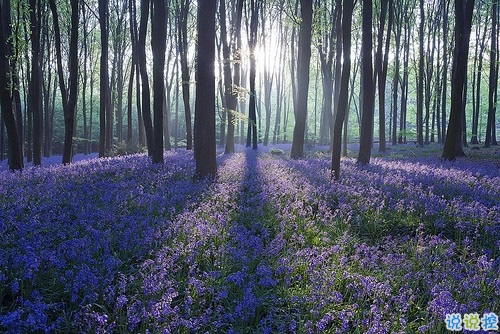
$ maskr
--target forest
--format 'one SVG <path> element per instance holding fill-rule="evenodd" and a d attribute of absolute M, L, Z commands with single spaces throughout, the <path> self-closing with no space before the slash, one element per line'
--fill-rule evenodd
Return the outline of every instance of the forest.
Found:
<path fill-rule="evenodd" d="M 498 2 L 489 0 L 0 0 L 0 333 L 445 333 L 451 331 L 498 331 L 500 308 L 500 153 L 497 140 L 498 67 Z"/>
<path fill-rule="evenodd" d="M 360 1 L 312 1 L 306 16 L 299 1 L 284 0 L 252 1 L 223 1 L 216 10 L 215 45 L 215 141 L 228 153 L 234 151 L 234 143 L 261 145 L 295 142 L 293 155 L 301 156 L 302 145 L 329 145 L 333 151 L 335 127 L 345 129 L 337 132 L 345 142 L 362 142 L 370 149 L 374 141 L 380 142 L 379 151 L 385 151 L 388 143 L 394 145 L 411 142 L 421 146 L 434 142 L 444 144 L 449 120 L 462 138 L 462 145 L 496 146 L 496 115 L 498 68 L 498 9 L 495 1 L 468 1 L 459 6 L 450 1 L 398 0 L 375 1 L 364 15 Z M 2 4 L 3 36 L 4 102 L 0 139 L 0 159 L 19 157 L 9 163 L 12 169 L 22 169 L 24 156 L 28 164 L 41 165 L 41 158 L 56 154 L 63 155 L 63 163 L 71 163 L 73 154 L 96 152 L 102 157 L 120 153 L 146 151 L 153 156 L 153 142 L 161 149 L 192 148 L 197 75 L 196 70 L 198 47 L 202 47 L 197 34 L 197 2 L 192 0 L 166 1 L 160 13 L 162 25 L 154 24 L 155 1 L 58 1 L 34 1 L 12 0 Z M 452 89 L 459 81 L 464 88 L 454 94 Z M 453 77 L 456 64 L 464 76 Z M 458 123 L 450 114 L 457 107 Z"/>

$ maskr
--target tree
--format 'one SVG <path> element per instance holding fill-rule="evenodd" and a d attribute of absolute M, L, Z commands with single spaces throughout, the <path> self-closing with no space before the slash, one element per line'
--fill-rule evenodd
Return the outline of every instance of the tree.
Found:
<path fill-rule="evenodd" d="M 372 54 L 372 4 L 371 0 L 363 0 L 362 15 L 362 68 L 361 72 L 362 80 L 362 99 L 363 103 L 362 108 L 362 112 L 360 136 L 360 146 L 357 161 L 362 164 L 367 164 L 370 162 L 373 139 L 374 109 L 374 92 Z"/>
<path fill-rule="evenodd" d="M 455 15 L 456 19 L 455 26 L 455 49 L 454 51 L 451 93 L 451 102 L 450 117 L 442 156 L 446 159 L 453 160 L 458 156 L 464 155 L 463 149 L 462 136 L 463 119 L 464 113 L 463 96 L 465 88 L 469 42 L 471 31 L 473 10 L 474 8 L 474 0 L 455 0 Z"/>
<path fill-rule="evenodd" d="M 342 32 L 341 21 L 342 15 L 341 11 L 342 5 L 342 0 L 335 0 L 335 9 L 333 9 L 334 2 L 331 3 L 332 8 L 330 14 L 325 6 L 322 10 L 322 14 L 320 19 L 326 21 L 320 24 L 321 30 L 325 30 L 317 46 L 318 50 L 322 77 L 323 102 L 321 114 L 320 129 L 320 144 L 328 143 L 332 144 L 333 129 L 332 128 L 335 111 L 332 116 L 334 91 L 334 78 L 335 80 L 335 106 L 336 104 L 335 112 L 338 108 L 338 88 L 340 88 L 340 81 L 342 65 L 340 60 L 342 56 L 342 40 L 341 36 Z M 333 72 L 334 62 L 334 55 L 336 55 L 335 64 L 335 76 Z"/>
<path fill-rule="evenodd" d="M 40 44 L 41 24 L 41 0 L 29 0 L 30 9 L 31 55 L 32 57 L 31 66 L 31 79 L 29 89 L 29 107 L 33 116 L 33 162 L 35 166 L 41 166 L 42 144 L 42 121 L 43 117 L 42 108 L 42 95 L 41 60 Z"/>
<path fill-rule="evenodd" d="M 423 147 L 424 140 L 423 139 L 423 114 L 424 92 L 424 56 L 425 58 L 424 49 L 424 26 L 425 28 L 424 0 L 420 0 L 419 3 L 420 13 L 419 36 L 419 53 L 418 80 L 417 103 L 417 144 L 419 147 Z"/>
<path fill-rule="evenodd" d="M 378 87 L 379 115 L 379 151 L 383 153 L 386 149 L 386 131 L 385 120 L 386 116 L 385 107 L 385 95 L 388 66 L 388 61 L 390 41 L 391 32 L 393 21 L 393 0 L 381 0 L 380 21 L 379 26 L 376 57 L 375 68 L 375 73 L 377 77 Z M 384 32 L 386 17 L 388 13 L 387 32 L 384 45 Z"/>
<path fill-rule="evenodd" d="M 142 87 L 142 103 L 141 107 L 142 113 L 146 136 L 146 141 L 149 155 L 153 155 L 153 126 L 151 116 L 150 95 L 149 78 L 147 70 L 146 45 L 147 25 L 148 27 L 149 8 L 150 0 L 141 0 L 140 23 L 137 45 L 137 55 L 139 63 L 140 74 Z"/>
<path fill-rule="evenodd" d="M 225 154 L 234 153 L 234 136 L 236 119 L 235 115 L 237 106 L 237 95 L 233 90 L 235 86 L 239 86 L 240 82 L 241 52 L 241 25 L 243 5 L 244 1 L 242 0 L 237 0 L 234 24 L 232 30 L 236 36 L 230 46 L 228 42 L 228 36 L 226 20 L 226 0 L 221 0 L 219 9 L 220 15 L 221 36 L 223 57 L 224 91 L 225 104 L 227 111 L 227 133 L 226 137 Z M 233 77 L 231 77 L 231 63 L 233 66 Z M 234 60 L 231 62 L 231 50 L 233 53 Z"/>
<path fill-rule="evenodd" d="M 249 75 L 250 83 L 249 112 L 249 117 L 247 135 L 247 141 L 246 146 L 248 147 L 252 146 L 252 149 L 257 150 L 257 128 L 256 105 L 256 91 L 255 87 L 256 71 L 256 57 L 255 52 L 257 40 L 259 5 L 260 1 L 256 0 L 250 0 L 250 31 L 248 41 L 249 41 L 250 55 L 250 71 Z"/>
<path fill-rule="evenodd" d="M 62 101 L 64 117 L 65 133 L 64 137 L 63 164 L 69 164 L 72 160 L 72 155 L 74 124 L 78 92 L 78 41 L 79 11 L 78 0 L 71 0 L 71 23 L 70 34 L 69 57 L 68 61 L 69 65 L 69 90 L 66 87 L 63 70 L 61 44 L 61 37 L 59 23 L 59 17 L 56 5 L 54 0 L 49 0 L 49 5 L 53 15 L 57 63 L 59 78 L 59 83 Z"/>
<path fill-rule="evenodd" d="M 343 0 L 342 17 L 342 50 L 343 58 L 341 82 L 338 107 L 333 134 L 332 157 L 332 169 L 335 179 L 338 180 L 340 175 L 340 165 L 342 133 L 342 127 L 344 123 L 348 107 L 350 70 L 351 64 L 351 44 L 352 24 L 353 2 L 352 0 Z"/>
<path fill-rule="evenodd" d="M 309 83 L 309 76 L 311 52 L 312 24 L 312 0 L 300 0 L 301 8 L 301 16 L 302 20 L 300 25 L 299 48 L 297 63 L 297 99 L 295 105 L 295 125 L 293 135 L 293 139 L 291 151 L 291 158 L 298 159 L 303 157 L 305 131 L 307 115 L 307 110 Z"/>
<path fill-rule="evenodd" d="M 216 137 L 215 114 L 215 75 L 214 71 L 215 53 L 215 38 L 216 32 L 215 17 L 217 0 L 205 0 L 198 3 L 198 40 L 197 61 L 196 76 L 197 74 L 196 87 L 195 118 L 194 127 L 194 153 L 196 165 L 196 176 L 201 177 L 215 176 L 217 172 L 216 155 Z"/>
<path fill-rule="evenodd" d="M 166 5 L 165 0 L 152 0 L 153 7 L 152 16 L 152 38 L 151 42 L 153 54 L 153 85 L 154 95 L 153 99 L 154 119 L 154 138 L 152 159 L 154 163 L 163 163 L 163 153 L 164 149 L 163 136 L 163 120 L 165 85 L 164 76 L 166 41 L 167 36 L 166 31 L 167 24 Z"/>
<path fill-rule="evenodd" d="M 496 108 L 495 95 L 497 88 L 498 79 L 497 66 L 497 56 L 498 50 L 497 39 L 498 31 L 497 33 L 498 17 L 498 5 L 497 1 L 492 1 L 492 25 L 490 59 L 489 91 L 488 94 L 488 107 L 487 126 L 484 147 L 489 147 L 494 144 L 496 144 L 495 131 L 495 118 Z"/>
<path fill-rule="evenodd" d="M 10 0 L 3 0 L 0 4 L 0 105 L 2 113 L 2 117 L 7 131 L 8 143 L 8 164 L 11 171 L 23 169 L 23 160 L 18 131 L 14 108 L 11 97 L 10 90 L 11 85 L 10 76 L 10 67 L 9 60 L 10 54 L 9 39 L 11 38 L 10 21 Z"/>
<path fill-rule="evenodd" d="M 186 149 L 191 151 L 193 138 L 192 132 L 192 128 L 190 100 L 190 72 L 188 64 L 188 20 L 191 0 L 178 0 L 177 11 L 177 17 L 179 21 L 178 26 L 178 44 L 181 68 L 182 92 L 184 106 L 186 127 Z"/>
<path fill-rule="evenodd" d="M 488 29 L 483 28 L 488 25 L 489 18 L 486 14 L 483 22 L 481 16 L 478 12 L 476 26 L 476 40 L 481 42 L 476 43 L 474 61 L 475 74 L 473 78 L 473 91 L 472 89 L 473 101 L 472 126 L 471 140 L 470 143 L 476 145 L 480 143 L 478 139 L 481 99 L 481 88 L 484 52 L 486 47 L 486 40 Z M 492 29 L 491 33 L 496 35 L 496 29 Z M 496 36 L 491 40 L 496 42 Z M 491 4 L 496 6 L 496 2 Z M 481 27 L 482 29 L 482 38 L 481 35 Z M 495 68 L 493 65 L 490 69 Z M 482 9 L 482 5 L 481 7 L 478 9 Z"/>
<path fill-rule="evenodd" d="M 106 117 L 107 101 L 109 93 L 109 84 L 108 61 L 109 52 L 108 45 L 109 44 L 108 40 L 108 0 L 99 0 L 98 4 L 101 41 L 100 75 L 100 111 L 99 116 L 100 122 L 99 157 L 104 157 L 106 154 Z"/>

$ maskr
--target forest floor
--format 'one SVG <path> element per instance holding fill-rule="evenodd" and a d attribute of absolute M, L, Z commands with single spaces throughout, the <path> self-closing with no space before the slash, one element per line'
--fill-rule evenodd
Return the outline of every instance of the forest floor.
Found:
<path fill-rule="evenodd" d="M 143 154 L 100 159 L 84 159 L 65 167 L 48 159 L 42 168 L 27 167 L 22 173 L 0 172 L 0 332 L 15 333 L 40 332 L 135 333 L 445 333 L 448 328 L 495 330 L 500 312 L 500 172 L 497 148 L 466 151 L 467 157 L 451 162 L 440 159 L 440 145 L 419 148 L 411 144 L 392 147 L 385 153 L 374 152 L 370 165 L 356 165 L 356 144 L 341 164 L 341 181 L 331 180 L 329 148 L 308 148 L 305 160 L 289 160 L 289 146 L 278 145 L 253 151 L 238 145 L 235 155 L 218 154 L 219 176 L 213 180 L 195 180 L 193 153 L 180 150 L 165 153 L 165 164 L 156 166 Z"/>

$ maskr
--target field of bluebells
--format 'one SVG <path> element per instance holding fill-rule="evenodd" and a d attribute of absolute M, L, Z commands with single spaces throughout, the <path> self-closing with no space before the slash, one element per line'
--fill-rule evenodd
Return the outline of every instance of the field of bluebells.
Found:
<path fill-rule="evenodd" d="M 0 332 L 13 333 L 44 332 L 127 333 L 446 333 L 445 314 L 500 312 L 500 169 L 493 163 L 464 160 L 451 163 L 432 158 L 375 158 L 369 166 L 358 166 L 353 159 L 343 159 L 341 182 L 332 181 L 329 169 L 329 155 L 318 153 L 305 160 L 293 161 L 284 155 L 247 151 L 218 157 L 219 175 L 216 180 L 195 180 L 192 152 L 177 151 L 166 153 L 164 166 L 155 165 L 144 155 L 80 161 L 69 166 L 58 165 L 26 169 L 20 173 L 0 171 Z"/>

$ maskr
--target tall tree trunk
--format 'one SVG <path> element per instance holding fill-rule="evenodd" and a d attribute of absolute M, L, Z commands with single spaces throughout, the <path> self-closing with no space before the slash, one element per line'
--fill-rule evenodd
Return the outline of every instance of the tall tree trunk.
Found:
<path fill-rule="evenodd" d="M 178 37 L 179 39 L 178 44 L 180 57 L 181 69 L 182 93 L 184 106 L 186 127 L 186 149 L 191 151 L 193 139 L 190 100 L 190 76 L 188 64 L 188 32 L 187 28 L 188 24 L 189 11 L 191 0 L 177 0 L 181 2 L 178 5 L 178 12 L 177 16 L 179 20 L 178 29 L 179 27 Z"/>
<path fill-rule="evenodd" d="M 272 107 L 271 100 L 273 85 L 275 77 L 274 74 L 274 66 L 271 70 L 270 66 L 273 61 L 276 65 L 276 55 L 269 52 L 268 43 L 272 43 L 270 40 L 271 35 L 267 33 L 269 29 L 273 30 L 274 29 L 273 25 L 269 26 L 267 25 L 265 20 L 267 15 L 267 5 L 265 0 L 260 9 L 261 17 L 261 31 L 262 37 L 264 41 L 263 43 L 264 53 L 266 57 L 264 70 L 263 77 L 264 97 L 265 119 L 265 126 L 263 143 L 264 147 L 268 145 L 270 136 L 271 120 Z"/>
<path fill-rule="evenodd" d="M 373 139 L 374 107 L 374 89 L 373 76 L 372 53 L 372 4 L 371 0 L 363 0 L 362 17 L 362 69 L 361 74 L 363 83 L 362 84 L 362 99 L 363 103 L 362 108 L 362 114 L 360 134 L 360 146 L 357 161 L 362 164 L 367 164 L 370 162 Z"/>
<path fill-rule="evenodd" d="M 22 118 L 23 120 L 23 114 L 22 112 L 23 106 L 21 102 L 21 86 L 23 87 L 22 91 L 26 91 L 24 81 L 20 82 L 19 70 L 18 65 L 22 48 L 19 43 L 15 43 L 15 36 L 20 36 L 19 25 L 17 25 L 16 31 L 12 32 L 12 37 L 9 42 L 10 52 L 12 56 L 10 61 L 12 81 L 12 85 L 11 92 L 13 100 L 17 123 L 18 133 L 20 143 L 21 153 L 22 157 L 24 155 L 25 147 L 25 139 Z M 16 8 L 17 16 L 21 17 L 22 10 L 20 2 L 18 2 Z M 24 94 L 24 106 L 28 105 L 26 98 L 26 94 Z M 28 36 L 27 28 L 25 24 L 25 34 L 27 38 Z M 30 61 L 26 60 L 26 67 L 29 68 Z M 26 76 L 28 82 L 31 80 L 28 72 Z M 28 51 L 26 47 L 26 58 L 28 58 Z"/>
<path fill-rule="evenodd" d="M 410 39 L 411 31 L 410 16 L 408 12 L 408 5 L 405 5 L 403 12 L 404 27 L 403 52 L 403 77 L 401 85 L 401 106 L 398 142 L 400 144 L 406 143 L 407 139 L 406 130 L 407 109 L 408 93 L 409 89 L 408 85 L 409 81 L 409 69 L 410 47 Z"/>
<path fill-rule="evenodd" d="M 164 0 L 152 0 L 153 5 L 152 16 L 152 37 L 151 42 L 153 54 L 153 86 L 154 94 L 153 99 L 154 121 L 154 138 L 152 159 L 154 163 L 163 163 L 164 160 L 163 155 L 164 150 L 163 135 L 163 119 L 165 95 L 165 83 L 164 74 L 165 64 L 167 15 L 166 14 L 166 4 Z"/>
<path fill-rule="evenodd" d="M 324 13 L 322 19 L 328 22 L 324 24 L 330 24 L 330 20 L 335 23 L 331 25 L 331 29 L 324 33 L 320 38 L 320 42 L 317 47 L 318 49 L 322 79 L 323 98 L 322 105 L 320 127 L 320 134 L 319 143 L 322 145 L 328 144 L 332 145 L 333 125 L 333 115 L 336 113 L 337 107 L 334 108 L 334 103 L 338 104 L 337 93 L 334 100 L 334 78 L 336 94 L 340 87 L 341 64 L 342 50 L 342 42 L 341 33 L 342 35 L 341 21 L 342 13 L 340 12 L 342 5 L 342 0 L 335 0 L 335 11 L 331 2 L 333 19 L 330 16 L 326 7 L 321 9 Z M 333 58 L 336 51 L 335 74 L 333 72 L 334 65 Z"/>
<path fill-rule="evenodd" d="M 233 70 L 233 79 L 231 76 L 231 52 L 228 41 L 228 36 L 226 24 L 226 0 L 221 0 L 219 9 L 220 17 L 222 48 L 223 53 L 224 93 L 227 112 L 227 131 L 225 147 L 225 154 L 234 153 L 234 134 L 236 118 L 235 115 L 237 107 L 237 96 L 233 90 L 234 86 L 239 86 L 240 76 L 240 60 L 241 54 L 239 51 L 241 47 L 241 25 L 243 5 L 243 0 L 238 0 L 236 6 L 236 17 L 234 29 L 236 36 L 236 43 L 233 49 L 236 49 L 234 53 Z"/>
<path fill-rule="evenodd" d="M 466 78 L 469 43 L 474 5 L 474 0 L 455 0 L 455 14 L 456 18 L 455 29 L 455 47 L 453 63 L 451 103 L 450 117 L 442 157 L 452 161 L 458 156 L 464 155 L 462 143 L 463 110 L 464 92 Z"/>
<path fill-rule="evenodd" d="M 416 122 L 417 130 L 417 144 L 419 147 L 423 147 L 423 114 L 424 92 L 424 56 L 425 58 L 424 49 L 424 29 L 425 23 L 424 4 L 424 0 L 420 0 L 419 3 L 420 13 L 419 36 L 419 60 L 418 73 L 417 106 L 417 118 Z"/>
<path fill-rule="evenodd" d="M 475 94 L 472 123 L 472 127 L 471 144 L 479 144 L 478 136 L 479 130 L 479 123 L 481 104 L 481 83 L 482 79 L 483 59 L 486 42 L 487 33 L 488 29 L 483 29 L 483 33 L 478 44 L 476 50 L 477 55 L 475 58 L 477 62 L 475 81 Z M 486 22 L 478 25 L 477 30 L 478 32 L 476 36 L 479 40 L 479 33 L 481 25 L 487 26 L 488 17 L 486 17 Z M 473 91 L 473 97 L 474 95 L 474 89 Z"/>
<path fill-rule="evenodd" d="M 137 62 L 136 49 L 136 41 L 135 33 L 134 22 L 136 18 L 134 9 L 135 3 L 133 0 L 129 0 L 128 4 L 129 8 L 130 31 L 131 41 L 131 66 L 129 80 L 127 95 L 127 146 L 132 147 L 133 135 L 132 111 L 133 95 L 133 88 L 135 72 Z"/>
<path fill-rule="evenodd" d="M 451 0 L 447 0 L 445 6 L 444 5 L 443 22 L 443 71 L 442 75 L 443 89 L 442 91 L 441 122 L 442 143 L 444 144 L 446 139 L 446 116 L 448 93 L 447 94 L 448 82 L 448 28 L 449 30 L 448 17 L 450 1 Z"/>
<path fill-rule="evenodd" d="M 194 151 L 196 166 L 196 176 L 200 177 L 215 176 L 217 172 L 216 155 L 216 138 L 215 115 L 215 75 L 214 71 L 215 53 L 215 42 L 216 28 L 215 21 L 217 0 L 206 0 L 198 3 L 198 52 L 196 90 L 195 121 L 194 124 Z"/>
<path fill-rule="evenodd" d="M 100 109 L 99 118 L 100 122 L 99 157 L 103 157 L 107 155 L 106 148 L 106 113 L 107 105 L 106 100 L 109 93 L 109 84 L 108 61 L 109 52 L 108 45 L 108 6 L 109 0 L 99 0 L 98 4 L 99 10 L 99 19 L 101 39 L 100 77 Z"/>
<path fill-rule="evenodd" d="M 335 44 L 335 69 L 334 80 L 333 103 L 333 113 L 330 122 L 330 135 L 329 139 L 332 153 L 333 151 L 333 144 L 334 122 L 334 118 L 338 111 L 339 101 L 340 97 L 340 93 L 342 70 L 342 36 L 342 4 L 342 0 L 336 0 L 336 11 L 338 12 L 335 18 L 335 35 L 337 36 Z M 349 111 L 347 109 L 346 120 Z M 326 94 L 329 94 L 328 89 Z M 346 121 L 343 123 L 347 124 Z M 354 3 L 351 5 L 354 6 Z"/>
<path fill-rule="evenodd" d="M 84 34 L 83 35 L 83 68 L 82 91 L 82 105 L 83 127 L 84 149 L 84 154 L 90 154 L 90 148 L 88 138 L 88 130 L 87 107 L 87 94 L 88 70 L 88 57 L 89 53 L 88 42 L 88 37 L 86 32 L 88 31 L 88 19 L 86 13 L 86 8 L 85 4 L 82 4 L 82 13 Z"/>
<path fill-rule="evenodd" d="M 497 30 L 498 20 L 498 5 L 497 1 L 492 1 L 492 26 L 491 39 L 490 62 L 489 82 L 488 103 L 488 108 L 487 123 L 485 140 L 484 147 L 488 148 L 492 145 L 493 137 L 493 130 L 496 125 L 495 122 L 496 105 L 495 100 L 495 92 L 497 89 L 498 78 L 497 65 L 497 54 L 498 50 L 497 39 L 498 34 Z"/>
<path fill-rule="evenodd" d="M 250 0 L 250 14 L 251 16 L 249 41 L 250 55 L 250 71 L 249 75 L 250 83 L 249 112 L 249 116 L 247 138 L 246 146 L 248 147 L 252 146 L 252 149 L 257 150 L 257 128 L 256 105 L 256 91 L 255 87 L 256 71 L 256 57 L 255 52 L 257 41 L 257 36 L 259 5 L 259 1 L 255 0 Z"/>
<path fill-rule="evenodd" d="M 69 61 L 69 92 L 65 83 L 62 63 L 61 40 L 58 11 L 54 0 L 49 0 L 49 5 L 53 15 L 54 26 L 55 42 L 59 80 L 63 108 L 65 129 L 63 155 L 62 164 L 70 164 L 72 160 L 73 135 L 74 129 L 74 121 L 78 92 L 77 93 L 78 84 L 78 35 L 79 15 L 78 0 L 71 0 L 71 27 L 70 32 Z"/>
<path fill-rule="evenodd" d="M 41 166 L 42 144 L 42 122 L 43 122 L 41 90 L 42 86 L 40 54 L 40 38 L 41 16 L 41 1 L 34 0 L 30 0 L 31 51 L 32 58 L 31 65 L 31 78 L 29 92 L 29 107 L 33 116 L 33 162 L 35 166 Z"/>
<path fill-rule="evenodd" d="M 78 94 L 78 40 L 79 18 L 79 0 L 71 0 L 71 31 L 69 51 L 69 91 L 67 108 L 67 113 L 65 113 L 65 139 L 63 157 L 63 164 L 68 164 L 72 162 L 73 154 L 73 137 L 75 126 L 75 118 Z"/>
<path fill-rule="evenodd" d="M 136 9 L 136 1 L 129 0 L 130 22 L 131 20 L 130 29 L 132 45 L 132 56 L 135 61 L 136 100 L 137 118 L 138 138 L 137 143 L 139 147 L 143 147 L 146 145 L 144 132 L 145 132 L 144 120 L 142 112 L 141 103 L 141 84 L 140 67 L 138 51 L 138 33 Z"/>
<path fill-rule="evenodd" d="M 342 132 L 342 128 L 347 114 L 349 94 L 348 93 L 349 87 L 351 60 L 351 44 L 352 24 L 353 0 L 343 0 L 342 17 L 342 24 L 343 64 L 339 100 L 338 109 L 336 114 L 334 132 L 333 131 L 332 164 L 332 171 L 333 169 L 335 179 L 338 180 L 340 176 L 340 162 L 341 154 Z"/>
<path fill-rule="evenodd" d="M 393 0 L 383 0 L 382 4 L 381 13 L 378 42 L 377 61 L 378 65 L 378 75 L 379 109 L 379 152 L 386 152 L 386 131 L 385 120 L 386 116 L 385 107 L 385 96 L 388 62 L 389 51 L 391 31 L 393 22 Z M 387 6 L 389 6 L 388 11 L 388 20 L 385 44 L 383 46 L 383 34 L 385 23 L 385 18 L 387 11 Z M 383 55 L 381 54 L 383 49 Z"/>
<path fill-rule="evenodd" d="M 309 76 L 311 52 L 312 18 L 312 0 L 300 0 L 301 6 L 301 16 L 302 20 L 300 25 L 299 48 L 297 64 L 297 98 L 295 106 L 295 123 L 291 153 L 291 158 L 298 159 L 303 157 L 304 149 L 304 140 L 307 117 L 307 108 L 309 84 Z"/>
<path fill-rule="evenodd" d="M 8 139 L 8 164 L 11 171 L 23 169 L 23 159 L 14 108 L 10 92 L 10 66 L 9 62 L 10 52 L 9 39 L 11 38 L 10 21 L 10 0 L 3 0 L 0 5 L 0 102 L 2 118 L 5 125 Z"/>
<path fill-rule="evenodd" d="M 397 145 L 397 132 L 398 122 L 397 124 L 398 116 L 398 106 L 399 90 L 398 86 L 400 85 L 400 65 L 401 59 L 400 55 L 401 49 L 402 22 L 401 9 L 396 5 L 395 12 L 397 24 L 396 22 L 394 31 L 395 35 L 395 65 L 393 83 L 392 82 L 393 96 L 392 133 L 391 137 L 392 141 L 392 146 Z"/>
<path fill-rule="evenodd" d="M 43 70 L 42 78 L 46 77 L 46 81 L 42 80 L 43 102 L 43 110 L 44 114 L 43 119 L 43 134 L 44 132 L 43 141 L 43 155 L 48 158 L 51 154 L 52 144 L 52 126 L 53 110 L 50 97 L 52 89 L 52 69 L 51 65 L 52 61 L 51 43 L 51 39 L 49 35 L 48 18 L 49 16 L 47 11 L 44 11 L 41 24 L 42 32 L 42 44 L 41 49 L 43 52 L 46 66 Z"/>
<path fill-rule="evenodd" d="M 142 87 L 142 105 L 141 109 L 142 113 L 145 130 L 147 147 L 149 156 L 153 155 L 153 125 L 151 117 L 150 93 L 149 80 L 146 61 L 146 37 L 149 13 L 149 0 L 141 0 L 141 5 L 140 24 L 138 38 L 137 49 Z"/>

